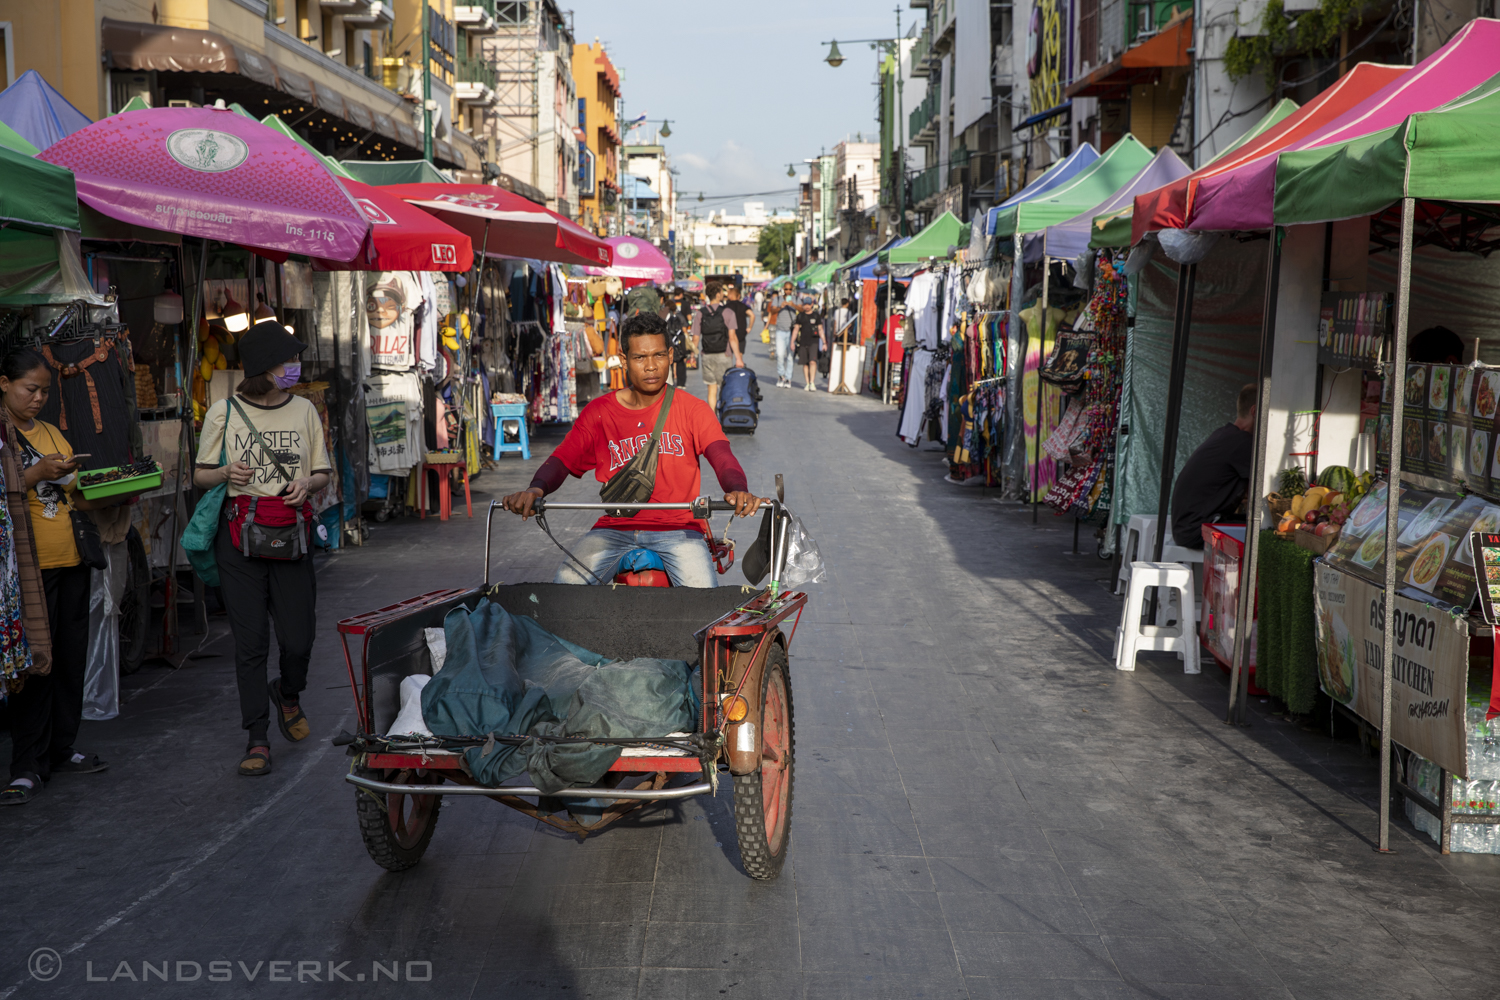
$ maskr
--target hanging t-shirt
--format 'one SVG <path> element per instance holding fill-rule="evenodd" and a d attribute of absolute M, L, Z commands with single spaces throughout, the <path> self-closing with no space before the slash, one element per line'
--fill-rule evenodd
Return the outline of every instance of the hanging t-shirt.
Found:
<path fill-rule="evenodd" d="M 419 314 L 417 318 L 418 332 L 417 357 L 418 364 L 425 370 L 435 369 L 438 359 L 438 331 L 441 318 L 437 309 L 435 285 L 430 272 L 422 272 L 417 275 L 421 298 Z"/>
<path fill-rule="evenodd" d="M 369 431 L 369 458 L 374 471 L 383 474 L 405 475 L 420 462 L 426 450 L 422 422 L 422 384 L 415 373 L 377 375 L 368 380 L 365 407 Z"/>
<path fill-rule="evenodd" d="M 409 369 L 416 363 L 414 318 L 417 308 L 423 301 L 422 288 L 412 272 L 380 272 L 369 292 L 366 304 L 370 338 L 371 365 L 376 368 L 399 370 Z"/>
<path fill-rule="evenodd" d="M 584 408 L 571 431 L 553 453 L 572 475 L 581 477 L 591 470 L 602 485 L 648 443 L 655 426 L 661 403 L 638 411 L 619 404 L 615 391 L 594 399 Z M 700 457 L 713 442 L 728 440 L 708 404 L 685 391 L 677 390 L 661 436 L 656 484 L 649 502 L 662 503 L 688 502 L 697 498 L 700 490 Z M 602 517 L 593 527 L 621 530 L 645 530 L 702 529 L 687 510 L 647 511 L 630 518 Z"/>
<path fill-rule="evenodd" d="M 61 481 L 40 481 L 26 491 L 31 526 L 41 570 L 76 566 L 80 561 L 72 530 L 70 489 L 76 487 L 76 472 Z M 75 452 L 59 428 L 36 418 L 30 431 L 20 430 L 20 463 L 23 470 L 35 465 L 45 455 L 60 454 L 69 459 Z"/>
<path fill-rule="evenodd" d="M 282 403 L 268 407 L 235 397 L 245 416 L 231 410 L 229 399 L 214 403 L 205 416 L 197 453 L 199 468 L 220 468 L 221 446 L 225 445 L 225 422 L 228 418 L 227 462 L 243 462 L 253 470 L 250 483 L 243 487 L 230 483 L 227 494 L 270 497 L 279 495 L 291 481 L 319 473 L 332 471 L 321 420 L 314 405 L 305 398 L 291 395 Z M 245 418 L 252 422 L 270 449 L 270 455 L 261 445 Z M 276 466 L 277 461 L 289 476 L 284 477 Z"/>

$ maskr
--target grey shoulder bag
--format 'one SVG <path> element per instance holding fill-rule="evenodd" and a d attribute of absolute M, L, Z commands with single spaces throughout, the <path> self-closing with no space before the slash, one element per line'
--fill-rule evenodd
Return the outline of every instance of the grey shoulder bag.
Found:
<path fill-rule="evenodd" d="M 669 385 L 656 423 L 649 441 L 600 488 L 600 497 L 604 503 L 639 504 L 648 503 L 654 491 L 658 464 L 660 439 L 676 389 Z M 639 511 L 613 509 L 606 512 L 611 517 L 633 518 Z"/>

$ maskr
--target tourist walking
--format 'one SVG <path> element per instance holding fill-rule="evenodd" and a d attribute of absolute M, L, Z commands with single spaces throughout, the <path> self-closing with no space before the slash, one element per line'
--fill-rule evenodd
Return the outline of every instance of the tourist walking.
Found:
<path fill-rule="evenodd" d="M 795 286 L 789 281 L 783 285 L 781 294 L 771 298 L 767 313 L 767 323 L 774 326 L 774 341 L 777 370 L 777 386 L 791 388 L 794 368 L 792 357 L 792 331 L 798 313 L 795 298 Z"/>
<path fill-rule="evenodd" d="M 228 484 L 214 548 L 222 593 L 233 637 L 242 726 L 249 738 L 237 770 L 244 776 L 261 776 L 271 772 L 272 763 L 267 735 L 272 711 L 283 737 L 295 743 L 310 735 L 310 724 L 300 705 L 316 630 L 316 580 L 310 549 L 312 508 L 309 498 L 329 484 L 331 467 L 320 418 L 311 401 L 285 391 L 299 382 L 303 344 L 273 320 L 258 323 L 238 342 L 245 376 L 234 396 L 212 405 L 205 416 L 193 482 L 202 489 Z M 270 634 L 273 621 L 280 654 L 278 679 L 267 682 Z"/>
<path fill-rule="evenodd" d="M 734 311 L 727 306 L 724 297 L 724 285 L 720 284 L 706 288 L 706 304 L 693 313 L 691 333 L 694 347 L 699 356 L 699 368 L 705 385 L 707 402 L 711 408 L 716 408 L 720 389 L 725 375 L 731 367 L 745 367 L 737 339 L 733 334 L 738 321 Z"/>
<path fill-rule="evenodd" d="M 815 391 L 817 386 L 816 376 L 819 353 L 825 346 L 821 319 L 815 311 L 812 296 L 804 296 L 794 322 L 793 345 L 798 363 L 802 365 L 805 380 L 804 391 Z"/>

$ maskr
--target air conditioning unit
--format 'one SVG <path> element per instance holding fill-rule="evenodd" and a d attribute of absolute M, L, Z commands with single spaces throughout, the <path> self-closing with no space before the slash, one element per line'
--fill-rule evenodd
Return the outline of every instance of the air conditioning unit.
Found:
<path fill-rule="evenodd" d="M 1141 37 L 1156 34 L 1155 13 L 1154 4 L 1135 8 L 1136 24 L 1136 36 Z"/>

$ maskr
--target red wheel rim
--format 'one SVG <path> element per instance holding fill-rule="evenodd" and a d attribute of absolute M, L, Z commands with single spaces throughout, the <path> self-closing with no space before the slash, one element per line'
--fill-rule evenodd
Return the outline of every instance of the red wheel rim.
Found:
<path fill-rule="evenodd" d="M 397 843 L 404 849 L 411 849 L 419 842 L 425 830 L 436 798 L 430 795 L 409 795 L 397 793 L 387 793 L 388 824 Z M 409 770 L 403 770 L 389 780 L 398 784 L 428 784 Z"/>
<path fill-rule="evenodd" d="M 761 774 L 764 823 L 769 850 L 774 854 L 779 853 L 785 833 L 786 808 L 790 789 L 789 757 L 790 741 L 790 724 L 784 675 L 778 670 L 772 673 L 766 688 L 762 720 L 762 753 Z"/>

